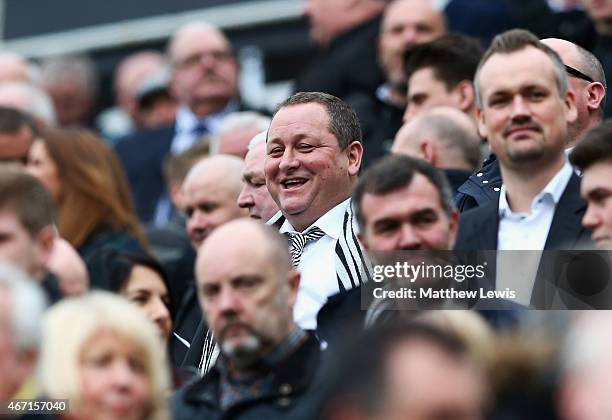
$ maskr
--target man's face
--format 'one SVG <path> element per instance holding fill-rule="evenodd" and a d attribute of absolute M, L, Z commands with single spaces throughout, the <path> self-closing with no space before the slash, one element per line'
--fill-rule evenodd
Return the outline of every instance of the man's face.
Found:
<path fill-rule="evenodd" d="M 479 127 L 481 135 L 488 138 L 492 152 L 496 154 L 502 165 L 515 168 L 522 167 L 526 164 L 540 164 L 558 160 L 563 151 L 567 136 L 567 124 L 575 121 L 576 113 L 573 94 L 569 93 L 561 99 L 555 77 L 554 64 L 545 53 L 533 47 L 529 47 L 509 54 L 494 54 L 483 66 L 477 83 L 480 83 L 483 108 L 479 112 Z"/>
<path fill-rule="evenodd" d="M 13 264 L 28 274 L 35 276 L 43 269 L 44 262 L 42 246 L 36 238 L 33 238 L 22 224 L 15 212 L 9 209 L 0 209 L 0 260 L 8 262 Z"/>
<path fill-rule="evenodd" d="M 612 176 L 612 161 L 600 161 L 590 166 L 583 171 L 581 185 L 581 194 L 587 203 L 588 207 L 582 221 L 583 225 L 592 231 L 592 239 L 596 242 L 598 247 L 604 249 L 612 249 L 612 187 L 609 182 Z"/>
<path fill-rule="evenodd" d="M 266 144 L 262 143 L 249 150 L 245 158 L 245 162 L 243 174 L 243 187 L 238 198 L 238 205 L 239 207 L 248 209 L 250 218 L 260 219 L 264 222 L 268 220 L 278 212 L 279 208 L 272 198 L 266 186 L 264 167 L 266 155 Z"/>
<path fill-rule="evenodd" d="M 379 50 L 380 62 L 386 73 L 388 80 L 395 85 L 399 85 L 405 82 L 403 59 L 404 53 L 409 46 L 432 41 L 445 33 L 445 27 L 444 18 L 441 12 L 432 7 L 432 2 L 425 0 L 400 0 L 390 4 L 385 12 L 379 42 Z"/>
<path fill-rule="evenodd" d="M 389 354 L 386 365 L 386 382 L 387 396 L 381 411 L 381 418 L 424 420 L 450 418 L 457 420 L 471 420 L 482 419 L 485 400 L 485 383 L 480 373 L 465 360 L 456 360 L 430 343 L 408 341 L 395 347 Z"/>
<path fill-rule="evenodd" d="M 20 162 L 24 164 L 26 163 L 29 149 L 33 142 L 34 136 L 31 129 L 26 126 L 24 126 L 15 133 L 0 133 L 0 162 L 5 161 L 13 161 Z"/>
<path fill-rule="evenodd" d="M 348 0 L 306 0 L 304 12 L 309 19 L 310 31 L 310 36 L 313 41 L 320 45 L 325 46 L 337 35 L 339 28 L 343 26 L 341 21 L 344 15 L 344 10 L 347 6 Z"/>
<path fill-rule="evenodd" d="M 454 213 L 450 219 L 441 206 L 439 193 L 433 184 L 422 174 L 415 174 L 410 184 L 396 191 L 380 195 L 365 193 L 361 203 L 362 214 L 365 220 L 365 228 L 362 238 L 364 245 L 368 250 L 379 251 L 414 250 L 420 249 L 433 250 L 449 250 L 453 248 L 458 228 L 458 214 Z"/>
<path fill-rule="evenodd" d="M 437 106 L 450 106 L 459 109 L 461 98 L 459 94 L 456 90 L 448 90 L 445 84 L 437 78 L 432 68 L 422 68 L 413 73 L 408 81 L 407 104 L 406 110 L 403 118 L 404 122 L 410 121 L 415 116 L 424 111 Z"/>
<path fill-rule="evenodd" d="M 186 227 L 189 238 L 194 248 L 198 247 L 215 228 L 233 219 L 246 216 L 246 212 L 237 205 L 237 194 L 234 188 L 221 180 L 213 174 L 186 181 L 183 190 L 186 207 L 185 212 L 187 219 Z"/>
<path fill-rule="evenodd" d="M 300 230 L 305 229 L 329 210 L 349 197 L 354 180 L 358 173 L 361 161 L 362 147 L 358 141 L 353 142 L 344 150 L 340 150 L 337 139 L 328 129 L 329 118 L 324 106 L 313 103 L 288 106 L 279 110 L 273 119 L 268 134 L 265 173 L 268 190 L 275 201 L 294 227 Z"/>
<path fill-rule="evenodd" d="M 251 229 L 245 232 L 241 241 L 232 241 L 227 238 L 214 237 L 200 249 L 196 269 L 198 285 L 198 295 L 207 320 L 224 355 L 235 364 L 246 366 L 258 360 L 284 339 L 289 334 L 292 324 L 292 308 L 297 290 L 297 282 L 292 287 L 288 279 L 290 272 L 284 272 L 274 265 L 267 245 L 261 246 L 264 241 L 260 234 L 255 237 Z M 260 246 L 253 246 L 254 242 Z"/>
<path fill-rule="evenodd" d="M 612 19 L 612 0 L 582 0 L 582 4 L 586 11 L 589 15 L 594 21 L 599 21 L 601 20 L 608 21 Z"/>
<path fill-rule="evenodd" d="M 211 107 L 218 104 L 222 107 L 237 94 L 238 64 L 234 57 L 229 44 L 222 34 L 212 29 L 195 29 L 184 33 L 175 40 L 172 50 L 172 58 L 174 69 L 171 87 L 180 104 L 188 105 L 197 116 L 202 117 L 218 109 L 211 111 Z"/>

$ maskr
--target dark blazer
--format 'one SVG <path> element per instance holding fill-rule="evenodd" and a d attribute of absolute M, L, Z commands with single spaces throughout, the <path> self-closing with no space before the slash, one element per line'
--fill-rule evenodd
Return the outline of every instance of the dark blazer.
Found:
<path fill-rule="evenodd" d="M 592 243 L 590 231 L 582 226 L 582 220 L 587 207 L 586 203 L 580 196 L 580 178 L 573 172 L 571 177 L 556 207 L 545 244 L 544 250 L 568 250 L 585 247 Z M 461 214 L 458 236 L 455 246 L 455 251 L 467 251 L 498 250 L 498 237 L 499 221 L 498 202 L 495 200 L 481 207 L 476 208 Z M 538 308 L 549 308 L 557 285 L 550 282 L 551 278 L 542 277 L 546 272 L 546 264 L 541 260 L 531 299 L 531 305 Z M 494 288 L 496 273 L 495 253 L 491 253 L 484 258 L 488 265 L 486 284 L 478 284 L 482 286 Z M 475 256 L 467 256 L 471 259 Z"/>
<path fill-rule="evenodd" d="M 315 385 L 319 379 L 317 375 L 321 360 L 321 352 L 319 343 L 312 333 L 308 333 L 308 338 L 297 350 L 282 362 L 270 373 L 274 383 L 274 390 L 267 392 L 262 396 L 233 406 L 224 411 L 219 404 L 220 372 L 214 366 L 204 377 L 180 389 L 172 398 L 172 415 L 175 420 L 188 419 L 265 419 L 269 420 L 278 419 L 314 419 L 319 417 L 315 411 L 319 400 L 319 387 Z"/>
<path fill-rule="evenodd" d="M 170 149 L 171 144 L 175 134 L 175 125 L 147 130 L 142 130 L 121 139 L 114 148 L 126 172 L 131 189 L 139 219 L 145 223 L 151 221 L 159 200 L 166 192 L 166 188 L 163 173 L 163 162 Z"/>
<path fill-rule="evenodd" d="M 364 92 L 373 95 L 376 90 L 383 82 L 384 78 L 378 63 L 377 42 L 380 31 L 381 18 L 379 16 L 349 31 L 338 36 L 332 40 L 328 48 L 321 53 L 317 58 L 297 79 L 295 91 L 299 92 L 318 91 L 328 93 L 343 99 L 349 95 L 358 92 Z"/>

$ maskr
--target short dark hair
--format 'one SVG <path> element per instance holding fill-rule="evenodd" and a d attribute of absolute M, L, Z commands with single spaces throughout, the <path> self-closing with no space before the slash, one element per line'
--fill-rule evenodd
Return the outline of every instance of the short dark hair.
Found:
<path fill-rule="evenodd" d="M 490 46 L 484 54 L 478 66 L 474 80 L 474 87 L 478 106 L 482 108 L 482 102 L 481 91 L 479 81 L 479 75 L 487 61 L 495 54 L 509 54 L 520 51 L 528 47 L 536 48 L 546 54 L 552 61 L 555 72 L 555 77 L 560 96 L 564 98 L 568 90 L 568 81 L 565 66 L 559 55 L 552 49 L 543 43 L 532 33 L 526 30 L 520 29 L 514 29 L 502 33 L 496 36 L 493 40 Z"/>
<path fill-rule="evenodd" d="M 571 163 L 582 171 L 594 164 L 603 161 L 612 161 L 612 119 L 607 119 L 602 123 L 589 131 L 577 145 L 573 149 L 569 157 Z"/>
<path fill-rule="evenodd" d="M 0 210 L 9 210 L 14 212 L 25 229 L 27 230 L 31 237 L 35 237 L 42 229 L 55 223 L 55 207 L 52 198 L 43 185 L 33 177 L 14 167 L 0 165 Z"/>
<path fill-rule="evenodd" d="M 383 325 L 367 330 L 356 340 L 346 345 L 336 354 L 331 365 L 335 369 L 325 386 L 326 402 L 324 412 L 338 405 L 347 404 L 357 408 L 363 412 L 372 415 L 378 413 L 387 395 L 387 380 L 388 370 L 386 366 L 389 356 L 394 349 L 405 343 L 427 343 L 439 349 L 442 353 L 455 360 L 469 360 L 468 350 L 464 342 L 454 335 L 433 326 L 416 323 L 397 323 L 399 324 Z"/>
<path fill-rule="evenodd" d="M 17 134 L 25 127 L 30 129 L 34 136 L 38 135 L 38 131 L 34 119 L 27 114 L 13 108 L 9 107 L 0 106 L 0 133 L 13 134 Z"/>
<path fill-rule="evenodd" d="M 484 50 L 479 40 L 465 35 L 452 33 L 444 35 L 430 42 L 411 46 L 404 54 L 406 81 L 417 71 L 426 68 L 431 68 L 436 78 L 443 82 L 448 91 L 454 88 L 462 81 L 467 80 L 472 81 Z"/>
<path fill-rule="evenodd" d="M 423 160 L 404 155 L 394 154 L 382 158 L 372 165 L 360 178 L 353 192 L 352 198 L 356 216 L 361 229 L 364 229 L 366 221 L 361 206 L 365 194 L 383 195 L 393 192 L 410 185 L 415 174 L 422 174 L 432 183 L 439 193 L 440 203 L 446 214 L 450 217 L 455 207 L 451 187 L 444 173 L 436 169 L 427 162 Z"/>
<path fill-rule="evenodd" d="M 274 115 L 281 109 L 290 106 L 303 104 L 314 103 L 321 105 L 325 108 L 329 118 L 328 130 L 336 137 L 341 150 L 345 150 L 351 142 L 356 141 L 362 142 L 362 133 L 359 120 L 355 112 L 350 106 L 340 99 L 332 95 L 320 92 L 300 92 L 293 95 L 278 105 Z"/>

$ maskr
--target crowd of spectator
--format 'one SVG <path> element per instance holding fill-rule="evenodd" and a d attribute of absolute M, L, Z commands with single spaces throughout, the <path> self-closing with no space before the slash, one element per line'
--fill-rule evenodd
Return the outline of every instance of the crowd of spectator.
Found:
<path fill-rule="evenodd" d="M 612 300 L 612 119 L 606 80 L 612 76 L 612 0 L 553 1 L 401 0 L 305 0 L 311 37 L 320 52 L 296 79 L 294 91 L 273 110 L 251 109 L 240 97 L 238 82 L 241 69 L 230 41 L 221 29 L 207 22 L 192 21 L 175 30 L 165 52 L 142 50 L 124 58 L 114 71 L 115 107 L 99 112 L 99 73 L 87 56 L 57 56 L 36 63 L 10 51 L 0 52 L 0 400 L 0 418 L 99 419 L 324 419 L 328 420 L 465 419 L 612 420 Z M 9 402 L 50 402 L 45 412 L 32 413 Z M 64 412 L 55 403 L 69 400 Z"/>

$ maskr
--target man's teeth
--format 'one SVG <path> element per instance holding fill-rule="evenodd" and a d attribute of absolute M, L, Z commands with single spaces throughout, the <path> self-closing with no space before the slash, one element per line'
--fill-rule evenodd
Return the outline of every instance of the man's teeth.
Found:
<path fill-rule="evenodd" d="M 291 180 L 285 181 L 285 183 L 283 184 L 288 185 L 301 184 L 305 182 L 305 180 L 301 179 L 297 179 L 295 180 Z"/>

